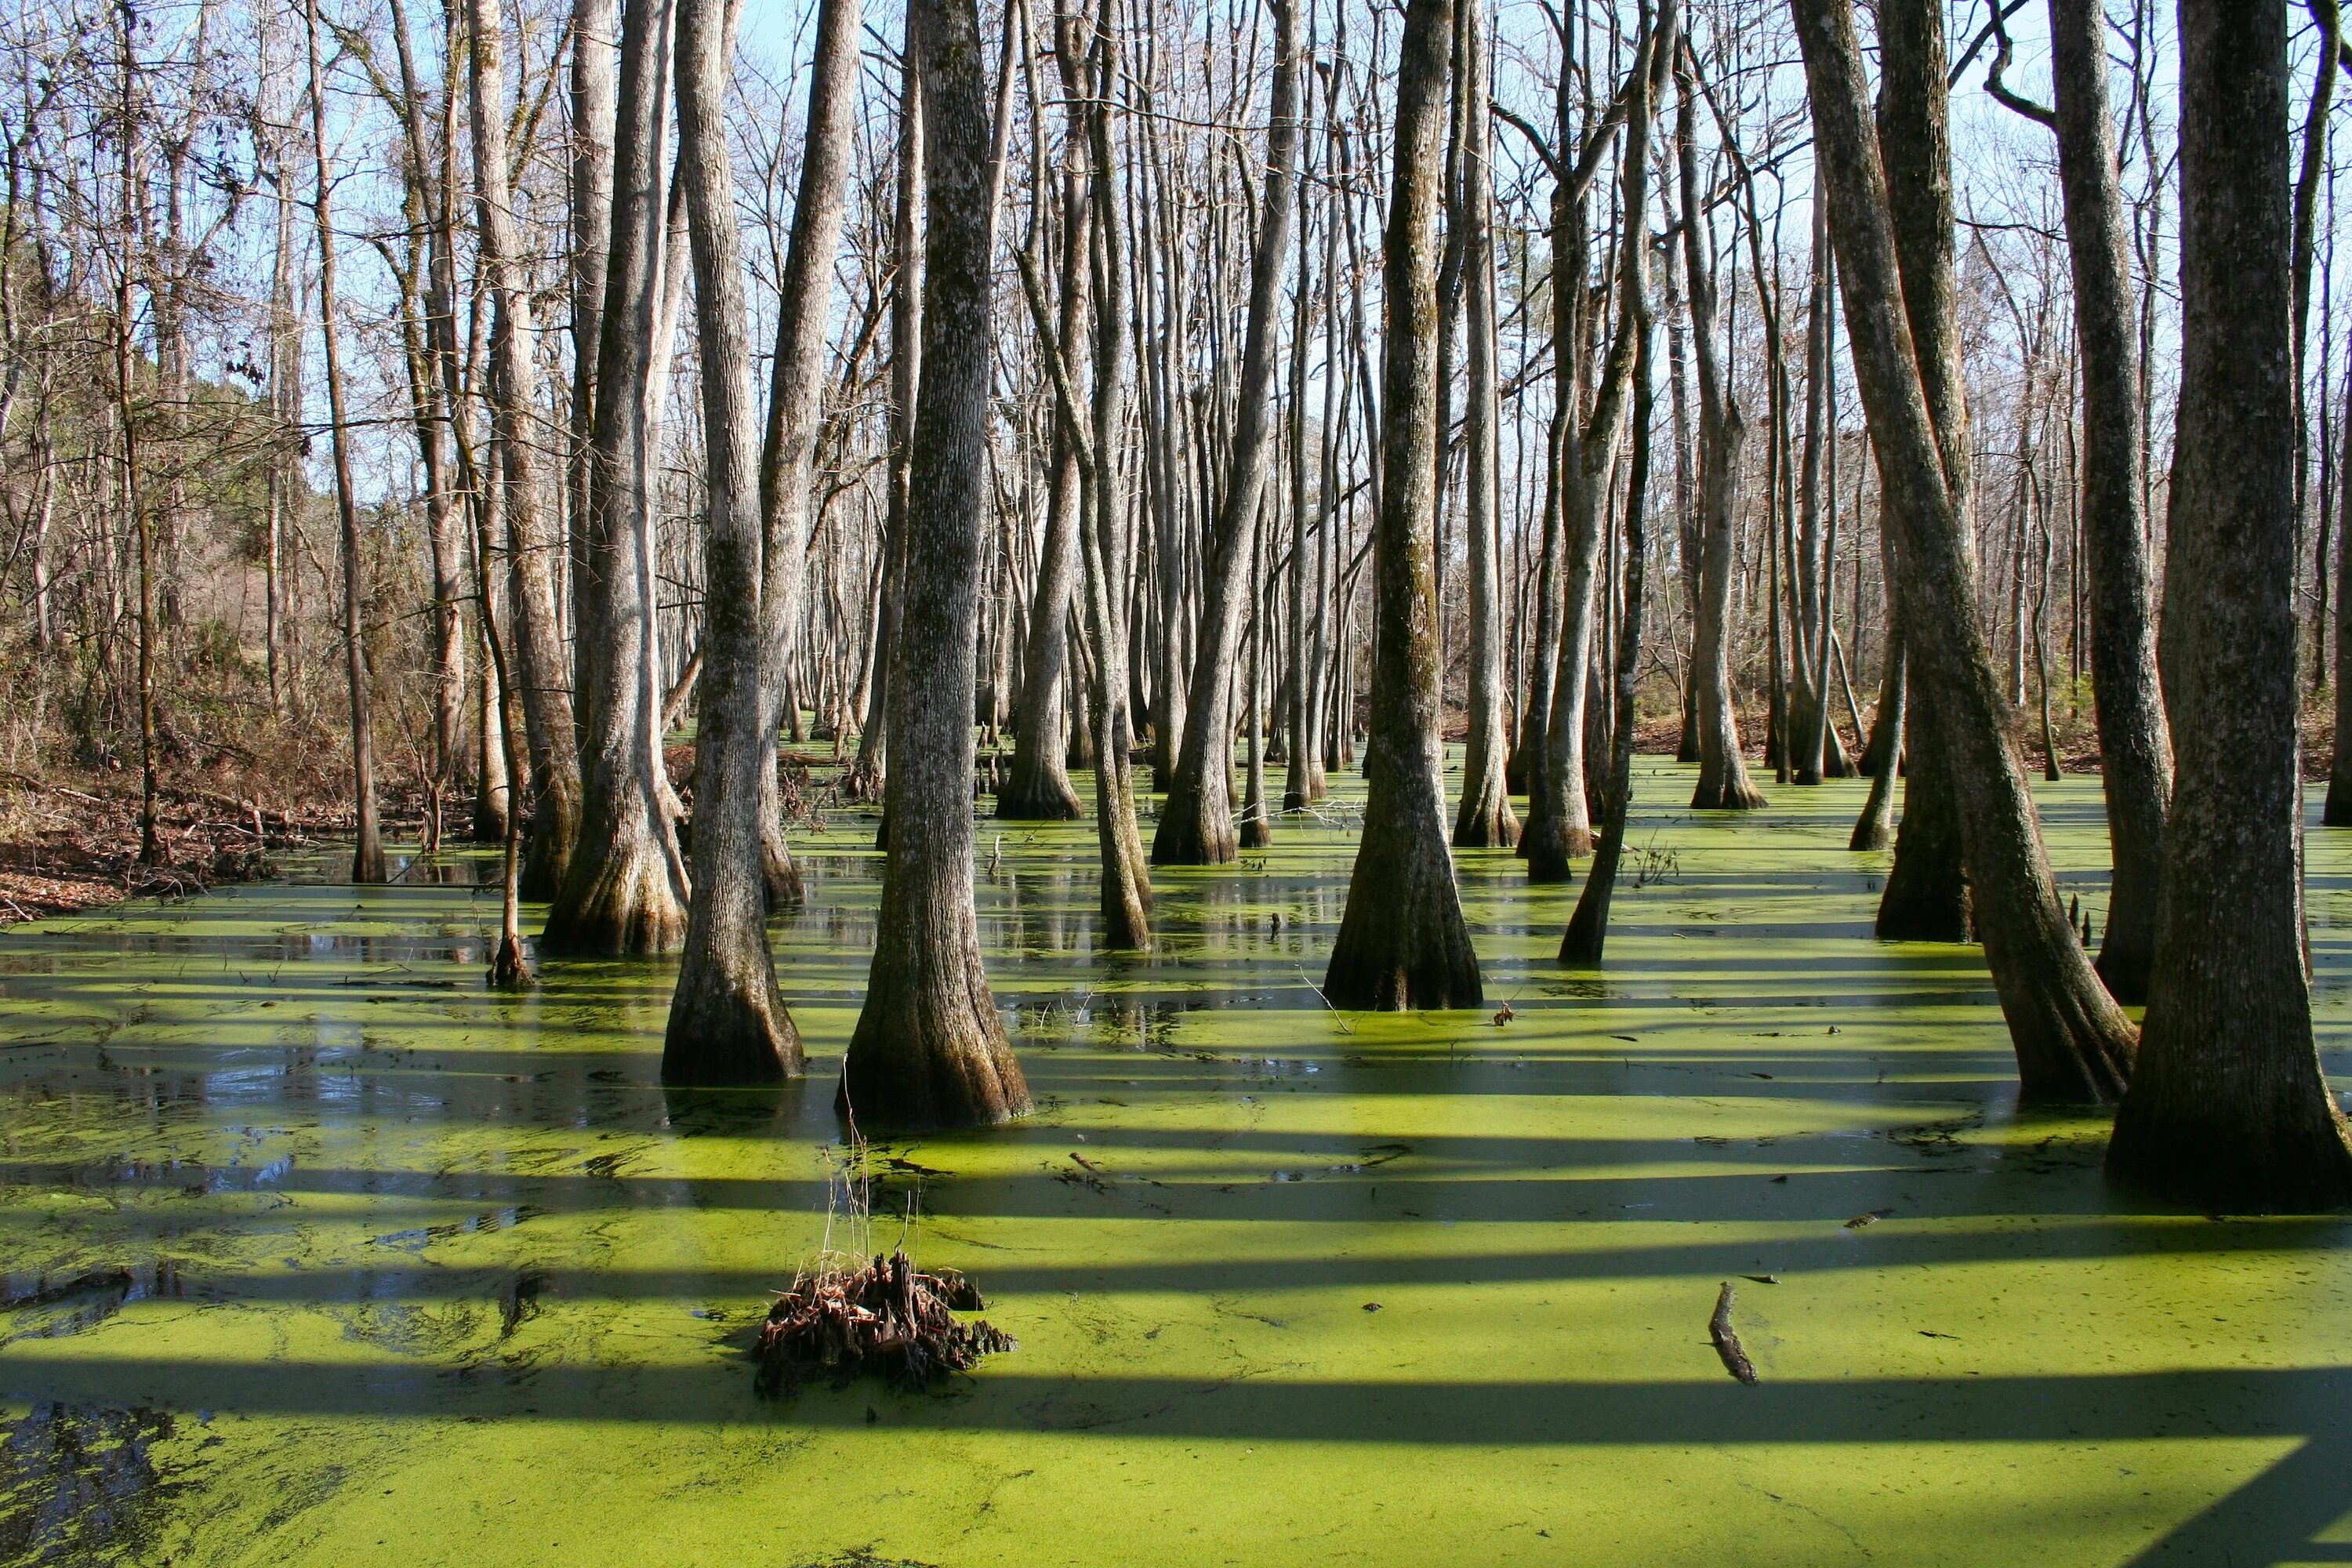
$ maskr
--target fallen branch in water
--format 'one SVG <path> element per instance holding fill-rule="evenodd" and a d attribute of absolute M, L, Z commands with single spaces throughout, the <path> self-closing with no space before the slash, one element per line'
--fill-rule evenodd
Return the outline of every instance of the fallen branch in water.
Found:
<path fill-rule="evenodd" d="M 1746 1352 L 1731 1321 L 1731 1310 L 1735 1299 L 1734 1286 L 1727 1280 L 1723 1282 L 1709 1324 L 1710 1338 L 1727 1372 L 1739 1382 L 1752 1385 L 1759 1380 L 1757 1370 Z"/>
<path fill-rule="evenodd" d="M 901 1250 L 852 1270 L 833 1263 L 804 1273 L 772 1304 L 757 1342 L 757 1388 L 762 1394 L 791 1394 L 811 1376 L 824 1371 L 839 1389 L 867 1370 L 878 1371 L 893 1387 L 919 1390 L 954 1373 L 968 1371 L 985 1354 L 1013 1350 L 1016 1342 L 983 1320 L 966 1324 L 955 1312 L 981 1310 L 984 1303 L 976 1289 L 957 1270 L 918 1271 Z"/>

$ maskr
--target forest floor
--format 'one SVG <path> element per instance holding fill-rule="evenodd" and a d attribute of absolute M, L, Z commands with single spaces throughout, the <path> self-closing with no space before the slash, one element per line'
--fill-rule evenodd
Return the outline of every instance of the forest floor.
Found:
<path fill-rule="evenodd" d="M 249 881 L 270 876 L 281 860 L 316 855 L 326 839 L 352 832 L 352 812 L 347 778 L 259 759 L 236 763 L 220 759 L 202 770 L 166 769 L 158 784 L 157 857 L 142 859 L 140 775 L 131 768 L 81 769 L 54 763 L 37 773 L 0 769 L 0 925 L 82 910 L 144 894 L 179 897 L 219 883 Z M 415 838 L 423 818 L 423 797 L 413 790 L 386 800 L 386 835 Z M 445 805 L 445 820 L 463 824 L 451 805 Z"/>
<path fill-rule="evenodd" d="M 810 1074 L 774 1091 L 678 1092 L 657 1077 L 674 961 L 547 962 L 534 993 L 488 992 L 480 973 L 499 914 L 493 856 L 414 853 L 394 887 L 352 888 L 330 843 L 268 880 L 17 926 L 0 950 L 0 1563 L 237 1564 L 1092 1568 L 1638 1564 L 2303 1563 L 2352 1552 L 2352 1219 L 2202 1215 L 2154 1206 L 2103 1180 L 2104 1118 L 2018 1107 L 2013 1057 L 1978 951 L 1870 939 L 1885 857 L 1844 848 L 1864 785 L 1763 786 L 1766 810 L 1692 815 L 1690 770 L 1645 757 L 1604 965 L 1565 972 L 1553 955 L 1578 888 L 1532 888 L 1507 850 L 1455 858 L 1487 1001 L 1461 1013 L 1337 1014 L 1314 991 L 1349 894 L 1360 779 L 1230 868 L 1154 870 L 1155 951 L 1101 952 L 1094 825 L 982 822 L 973 883 L 993 997 L 1036 1104 L 1010 1126 L 872 1147 L 870 1230 L 844 1204 L 835 1088 L 875 949 L 880 867 L 868 808 L 835 808 L 793 835 L 809 902 L 770 927 Z M 965 1270 L 1016 1347 L 925 1394 L 862 1382 L 762 1399 L 751 1349 L 772 1298 L 820 1247 L 865 1256 L 904 1243 L 921 1268 Z M 2307 888 L 2318 1035 L 2340 1085 L 2352 1058 L 2352 834 L 2312 830 Z M 2095 778 L 2034 784 L 2063 892 L 2104 905 L 2105 848 Z M 1734 1382 L 1709 1333 L 1723 1311 L 1759 1381 Z"/>

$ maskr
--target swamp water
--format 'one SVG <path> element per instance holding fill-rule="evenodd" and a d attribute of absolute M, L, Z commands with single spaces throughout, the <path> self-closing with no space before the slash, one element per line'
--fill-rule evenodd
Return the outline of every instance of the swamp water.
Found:
<path fill-rule="evenodd" d="M 810 904 L 773 930 L 813 1073 L 780 1096 L 666 1095 L 656 1081 L 669 966 L 552 963 L 539 992 L 501 997 L 479 984 L 497 891 L 441 869 L 383 890 L 289 881 L 10 929 L 0 952 L 0 1563 L 996 1565 L 2347 1562 L 2352 1548 L 2352 1223 L 2165 1214 L 2104 1184 L 2099 1121 L 2017 1112 L 2011 1053 L 1977 952 L 1869 941 L 1881 858 L 1843 848 L 1862 785 L 1774 789 L 1768 812 L 1694 820 L 1686 770 L 1645 763 L 1604 970 L 1567 974 L 1551 959 L 1575 889 L 1530 890 L 1507 851 L 1459 856 L 1490 1014 L 1335 1016 L 1314 992 L 1342 906 L 1353 842 L 1345 803 L 1226 870 L 1156 874 L 1160 950 L 1150 961 L 1096 955 L 1092 826 L 980 825 L 982 936 L 1038 1110 L 1008 1129 L 877 1147 L 877 1241 L 911 1208 L 918 1260 L 968 1269 L 1020 1348 L 929 1395 L 861 1385 L 761 1401 L 745 1352 L 769 1296 L 825 1237 L 835 1070 L 866 975 L 879 866 L 864 817 L 800 838 Z M 2321 1032 L 2339 1075 L 2352 1005 L 2352 837 L 2313 832 L 2309 883 Z M 2040 787 L 2062 877 L 2104 919 L 2104 853 L 2095 779 Z M 1706 1331 L 1723 1280 L 1760 1384 L 1727 1378 Z"/>

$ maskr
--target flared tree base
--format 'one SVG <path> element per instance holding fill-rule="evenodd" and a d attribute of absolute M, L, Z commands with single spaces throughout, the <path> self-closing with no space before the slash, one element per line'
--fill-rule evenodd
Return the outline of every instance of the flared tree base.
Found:
<path fill-rule="evenodd" d="M 836 1113 L 868 1135 L 879 1131 L 911 1132 L 997 1125 L 1027 1112 L 1031 1102 L 1025 1081 L 991 1008 L 984 1019 L 971 1006 L 916 1005 L 913 997 L 877 997 L 870 993 L 843 1063 L 843 1076 L 835 1100 Z"/>
<path fill-rule="evenodd" d="M 2352 1207 L 2352 1132 L 2331 1104 L 2271 1108 L 2276 1115 L 2247 1118 L 2220 1114 L 2214 1104 L 2153 1107 L 2127 1096 L 2119 1110 L 2105 1164 L 2111 1177 L 2128 1187 L 2201 1212 L 2242 1215 L 2324 1213 Z"/>
<path fill-rule="evenodd" d="M 1748 811 L 1764 808 L 1768 803 L 1765 796 L 1741 773 L 1720 781 L 1703 780 L 1692 798 L 1691 810 Z"/>
<path fill-rule="evenodd" d="M 667 1020 L 661 1071 L 663 1084 L 688 1087 L 725 1087 L 774 1082 L 801 1075 L 806 1068 L 800 1037 L 776 988 L 772 968 L 760 955 L 733 962 L 708 961 L 684 970 Z"/>
<path fill-rule="evenodd" d="M 487 975 L 488 984 L 492 989 L 515 991 L 531 989 L 536 984 L 536 977 L 519 936 L 509 933 L 501 936 L 493 953 Z"/>
<path fill-rule="evenodd" d="M 684 942 L 688 911 L 681 889 L 674 885 L 667 857 L 649 843 L 641 841 L 618 847 L 585 876 L 574 875 L 572 883 L 586 882 L 586 887 L 570 887 L 551 909 L 541 943 L 545 950 L 581 956 L 648 955 L 677 951 Z"/>
<path fill-rule="evenodd" d="M 1166 799 L 1151 846 L 1150 861 L 1156 866 L 1213 866 L 1230 864 L 1238 857 L 1239 838 L 1231 817 L 1197 793 L 1181 786 Z"/>

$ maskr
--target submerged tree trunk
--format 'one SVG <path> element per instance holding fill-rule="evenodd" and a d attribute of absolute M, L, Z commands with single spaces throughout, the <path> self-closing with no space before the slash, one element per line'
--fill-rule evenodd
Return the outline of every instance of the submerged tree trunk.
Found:
<path fill-rule="evenodd" d="M 588 684 L 577 694 L 583 740 L 583 795 L 581 834 L 550 910 L 541 943 L 553 950 L 591 954 L 649 953 L 672 950 L 684 937 L 688 889 L 661 753 L 658 651 L 647 634 L 655 583 L 649 528 L 658 472 L 656 446 L 667 379 L 653 373 L 664 352 L 667 196 L 663 164 L 675 39 L 671 0 L 644 0 L 624 15 L 615 154 L 614 215 L 601 336 L 580 626 Z"/>
<path fill-rule="evenodd" d="M 1746 771 L 1730 677 L 1730 618 L 1739 461 L 1746 431 L 1738 401 L 1721 369 L 1715 315 L 1716 289 L 1696 166 L 1696 80 L 1684 68 L 1676 74 L 1680 98 L 1677 144 L 1685 271 L 1697 384 L 1699 465 L 1697 496 L 1701 559 L 1693 659 L 1699 750 L 1698 776 L 1692 803 L 1693 809 L 1754 809 L 1766 804 Z"/>
<path fill-rule="evenodd" d="M 549 563 L 555 542 L 545 524 L 539 457 L 537 349 L 530 293 L 509 187 L 503 36 L 499 10 L 489 0 L 467 0 L 473 140 L 476 148 L 479 264 L 495 307 L 489 343 L 489 396 L 497 484 L 509 539 L 509 598 L 515 608 L 510 640 L 523 710 L 531 783 L 526 813 L 529 827 L 521 880 L 526 897 L 547 898 L 560 886 L 577 838 L 582 807 L 582 781 L 572 707 L 567 687 Z"/>
<path fill-rule="evenodd" d="M 1286 264 L 1297 181 L 1299 55 L 1295 0 L 1269 0 L 1275 21 L 1275 70 L 1263 208 L 1255 236 L 1244 348 L 1237 384 L 1220 508 L 1207 545 L 1206 581 L 1181 747 L 1151 850 L 1155 865 L 1195 865 L 1229 863 L 1238 851 L 1231 803 L 1232 741 L 1231 672 L 1248 583 L 1250 550 L 1272 450 L 1270 408 L 1275 376 L 1280 285 Z"/>
<path fill-rule="evenodd" d="M 1457 0 L 1465 84 L 1459 92 L 1465 132 L 1458 205 L 1465 221 L 1467 359 L 1465 545 L 1470 618 L 1469 723 L 1461 804 L 1454 823 L 1454 842 L 1463 847 L 1510 847 L 1518 839 L 1518 821 L 1511 806 L 1505 775 L 1508 741 L 1505 703 L 1503 595 L 1499 499 L 1492 144 L 1486 86 L 1489 74 L 1486 0 Z"/>
<path fill-rule="evenodd" d="M 2352 1144 L 2317 1057 L 2311 1019 L 2300 868 L 2295 620 L 2294 405 L 2289 321 L 2288 62 L 2285 0 L 2181 0 L 2182 384 L 2169 515 L 2164 638 L 2179 752 L 2147 1020 L 2137 1072 L 2117 1115 L 2108 1167 L 2179 1201 L 2240 1211 L 2323 1210 L 2352 1205 Z"/>
<path fill-rule="evenodd" d="M 1433 559 L 1436 423 L 1436 300 L 1431 231 L 1437 213 L 1454 0 L 1407 0 L 1396 92 L 1394 174 L 1383 259 L 1386 328 L 1382 372 L 1381 489 L 1373 558 L 1377 627 L 1363 829 L 1323 991 L 1334 1006 L 1436 1009 L 1475 1006 L 1482 998 L 1478 963 L 1465 921 L 1447 845 L 1439 732 L 1440 672 Z"/>
<path fill-rule="evenodd" d="M 1935 420 L 1922 386 L 1925 361 L 1958 359 L 1953 341 L 1917 345 L 1906 313 L 1910 295 L 1899 262 L 1850 0 L 1794 0 L 1853 355 L 1899 547 L 1905 630 L 1925 693 L 1943 728 L 1938 738 L 1956 789 L 1964 848 L 1988 963 L 2013 1040 L 2024 1098 L 2047 1101 L 2109 1100 L 2120 1093 L 2136 1043 L 2133 1028 L 2096 978 L 2058 899 L 2022 770 L 2007 736 L 2009 717 L 1977 614 L 1966 536 L 1965 490 L 1947 471 L 1946 447 L 1959 432 Z M 1934 186 L 1949 181 L 1943 144 L 1945 64 L 1939 0 L 1882 0 L 1880 17 L 1885 101 L 1916 115 L 1917 142 L 1899 142 L 1898 174 Z"/>
<path fill-rule="evenodd" d="M 2074 292 L 2074 315 L 2082 358 L 2083 539 L 2089 569 L 2091 666 L 2113 869 L 2111 892 L 2097 971 L 2119 1001 L 2146 1001 L 2163 865 L 2165 813 L 2172 786 L 2171 743 L 2158 689 L 2149 552 L 2141 508 L 2142 483 L 2137 423 L 2142 375 L 2133 316 L 2125 216 L 2106 86 L 2105 22 L 2099 0 L 2050 0 L 2054 113 Z"/>
<path fill-rule="evenodd" d="M 925 107 L 927 234 L 920 379 L 912 432 L 900 620 L 892 656 L 886 816 L 892 826 L 866 996 L 845 1058 L 837 1110 L 870 1127 L 917 1128 L 992 1124 L 1026 1110 L 1029 1092 L 1007 1042 L 982 964 L 972 895 L 971 728 L 979 550 L 985 520 L 985 449 L 992 361 L 988 194 L 989 104 L 975 0 L 913 0 L 908 22 Z"/>
<path fill-rule="evenodd" d="M 370 697 L 364 647 L 362 536 L 352 461 L 339 341 L 335 264 L 317 0 L 305 0 L 315 188 L 314 207 L 320 255 L 319 297 L 331 427 L 331 454 L 341 528 L 343 634 L 352 739 L 356 829 L 351 876 L 354 883 L 383 883 L 387 877 L 378 820 Z M 142 510 L 134 521 L 141 531 L 141 669 L 143 756 L 142 801 L 142 858 L 155 859 L 153 822 L 152 587 L 151 526 Z"/>
<path fill-rule="evenodd" d="M 782 999 L 766 931 L 779 710 L 787 697 L 782 656 L 800 603 L 808 528 L 811 456 L 821 404 L 831 260 L 840 240 L 860 37 L 858 0 L 827 0 L 820 8 L 802 174 L 779 299 L 779 321 L 766 440 L 754 444 L 749 335 L 734 191 L 722 116 L 727 67 L 721 0 L 681 0 L 678 58 L 681 161 L 694 247 L 708 474 L 704 634 L 695 784 L 694 886 L 685 953 L 666 1033 L 663 1080 L 698 1084 L 761 1081 L 799 1074 L 804 1065 L 798 1033 Z"/>
<path fill-rule="evenodd" d="M 1887 65 L 1902 78 L 1896 91 L 1881 90 L 1878 125 L 1889 176 L 1889 209 L 1906 323 L 1919 356 L 1918 374 L 1957 514 L 1967 515 L 1970 485 L 1965 384 L 1958 356 L 1953 247 L 1954 223 L 1941 78 L 1930 83 L 1915 50 L 1900 51 Z M 1903 775 L 1903 806 L 1893 863 L 1875 918 L 1875 933 L 1881 940 L 1967 942 L 1975 928 L 1954 784 L 1944 742 L 1945 720 L 1915 658 L 1907 657 L 1909 760 Z M 1888 577 L 1890 614 L 1907 629 L 1899 548 L 1895 556 L 1899 574 Z M 1902 505 L 1880 457 L 1883 514 Z M 1959 543 L 1965 562 L 1972 542 L 1963 528 Z"/>
<path fill-rule="evenodd" d="M 1592 864 L 1562 939 L 1558 957 L 1562 963 L 1598 963 L 1602 956 L 1629 813 L 1645 604 L 1646 524 L 1654 400 L 1652 365 L 1654 326 L 1646 278 L 1645 246 L 1629 243 L 1621 248 L 1622 288 L 1633 310 L 1633 407 L 1626 498 L 1623 602 L 1612 682 L 1612 715 L 1603 828 Z M 1647 158 L 1627 158 L 1622 174 L 1628 232 L 1641 234 L 1647 222 Z M 1657 78 L 1645 71 L 1636 75 L 1627 111 L 1629 148 L 1644 149 Z M 1652 59 L 1671 60 L 1678 47 L 1675 0 L 1665 0 L 1654 29 L 1643 16 Z"/>

